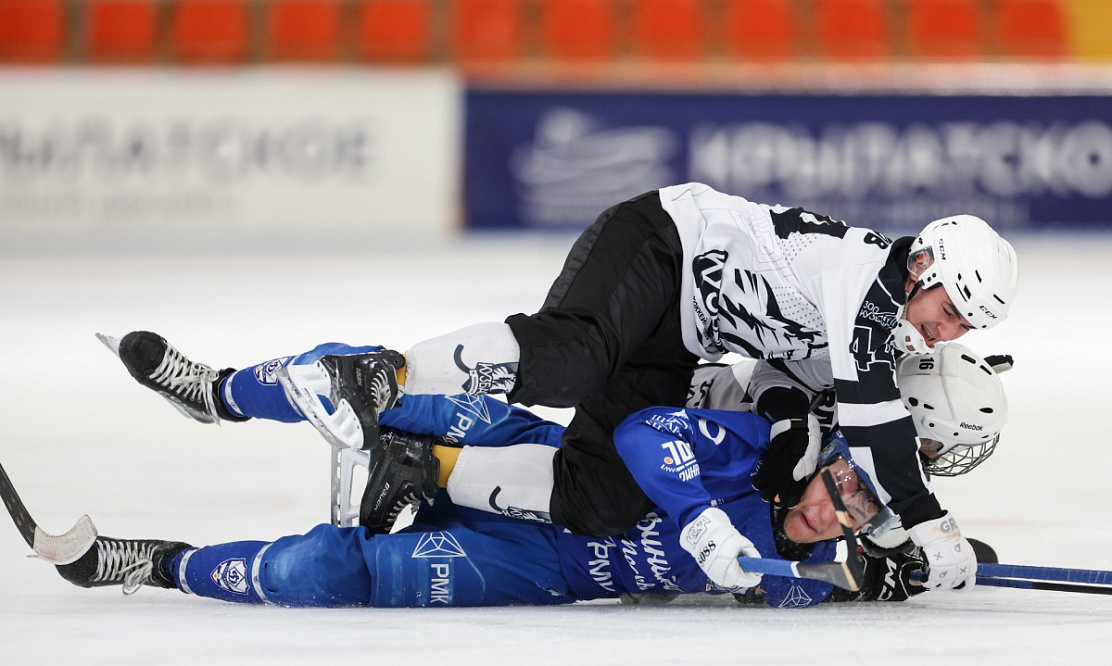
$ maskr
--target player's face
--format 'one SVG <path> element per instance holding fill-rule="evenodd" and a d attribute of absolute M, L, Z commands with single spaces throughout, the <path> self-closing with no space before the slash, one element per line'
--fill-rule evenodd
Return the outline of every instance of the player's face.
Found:
<path fill-rule="evenodd" d="M 918 290 L 907 304 L 906 318 L 923 336 L 929 346 L 933 347 L 935 343 L 955 340 L 973 328 L 959 312 L 942 286 L 932 288 Z"/>
<path fill-rule="evenodd" d="M 846 507 L 854 530 L 860 529 L 860 525 L 878 513 L 880 507 L 866 487 L 862 485 L 855 471 L 845 460 L 838 459 L 818 471 L 810 481 L 799 503 L 790 509 L 785 519 L 784 528 L 786 536 L 792 541 L 798 543 L 811 543 L 840 537 L 842 532 L 833 503 L 821 477 L 822 469 L 829 469 Z"/>

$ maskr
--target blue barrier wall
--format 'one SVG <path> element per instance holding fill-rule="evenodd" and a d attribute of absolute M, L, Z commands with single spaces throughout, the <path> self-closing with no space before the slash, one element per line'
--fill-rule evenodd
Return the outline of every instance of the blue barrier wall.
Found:
<path fill-rule="evenodd" d="M 799 206 L 856 224 L 892 231 L 915 230 L 932 219 L 958 213 L 979 214 L 1000 230 L 1112 227 L 1112 95 L 1011 96 L 863 95 L 779 95 L 607 92 L 567 92 L 473 89 L 466 94 L 465 195 L 467 223 L 473 229 L 546 228 L 567 230 L 588 224 L 605 208 L 632 195 L 668 184 L 697 180 L 756 201 Z"/>

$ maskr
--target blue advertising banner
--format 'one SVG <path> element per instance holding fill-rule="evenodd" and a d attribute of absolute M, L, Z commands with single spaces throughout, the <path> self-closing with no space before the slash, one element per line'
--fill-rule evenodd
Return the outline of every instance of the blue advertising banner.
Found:
<path fill-rule="evenodd" d="M 468 225 L 475 229 L 545 228 L 566 230 L 586 226 L 604 209 L 631 196 L 666 185 L 696 180 L 756 202 L 800 206 L 853 224 L 894 232 L 916 231 L 932 219 L 960 213 L 978 214 L 999 230 L 1112 227 L 1112 96 L 741 95 L 737 94 L 519 91 L 470 89 L 466 101 L 465 194 Z"/>

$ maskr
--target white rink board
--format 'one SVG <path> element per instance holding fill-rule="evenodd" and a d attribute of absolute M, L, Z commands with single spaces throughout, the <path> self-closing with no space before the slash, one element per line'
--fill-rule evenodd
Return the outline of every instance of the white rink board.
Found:
<path fill-rule="evenodd" d="M 92 335 L 146 328 L 163 333 L 186 354 L 219 367 L 237 366 L 303 350 L 325 340 L 405 346 L 416 339 L 538 308 L 570 245 L 571 238 L 467 239 L 423 252 L 390 250 L 358 257 L 102 258 L 3 258 L 0 268 L 0 458 L 44 530 L 62 531 L 87 512 L 106 536 L 182 539 L 198 545 L 238 539 L 268 539 L 306 531 L 328 516 L 328 447 L 310 426 L 258 423 L 205 426 L 189 421 L 134 381 Z M 1112 648 L 1112 597 L 982 588 L 963 593 L 928 593 L 903 604 L 828 605 L 800 612 L 720 604 L 626 607 L 610 601 L 549 608 L 300 610 L 232 605 L 147 587 L 127 598 L 117 589 L 81 590 L 63 581 L 50 567 L 31 558 L 14 525 L 0 515 L 0 664 L 185 664 L 274 666 L 343 663 L 484 666 L 515 664 L 886 666 L 1103 664 Z M 1112 328 L 1111 239 L 1019 238 L 1022 285 L 1012 317 L 996 330 L 970 334 L 966 342 L 981 353 L 1014 353 L 1017 368 L 1004 375 L 1012 413 L 997 454 L 968 477 L 939 480 L 937 490 L 966 533 L 994 545 L 1004 562 L 1112 569 L 1107 411 L 1112 358 L 1102 343 Z"/>
<path fill-rule="evenodd" d="M 231 229 L 400 227 L 418 232 L 451 228 L 457 221 L 460 97 L 458 76 L 432 69 L 402 73 L 391 70 L 246 68 L 225 71 L 0 69 L 0 231 L 116 230 L 151 226 L 193 229 Z"/>

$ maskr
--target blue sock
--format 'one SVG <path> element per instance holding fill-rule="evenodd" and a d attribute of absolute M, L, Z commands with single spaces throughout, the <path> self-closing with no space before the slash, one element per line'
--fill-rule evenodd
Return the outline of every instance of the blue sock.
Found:
<path fill-rule="evenodd" d="M 220 388 L 218 397 L 233 415 L 291 423 L 305 421 L 304 417 L 288 400 L 282 387 L 278 382 L 276 373 L 280 368 L 291 364 L 300 365 L 313 363 L 322 356 L 332 354 L 349 355 L 382 349 L 374 346 L 354 347 L 339 343 L 325 343 L 304 354 L 279 358 L 236 371 L 225 380 Z"/>
<path fill-rule="evenodd" d="M 260 596 L 252 579 L 253 568 L 257 568 L 257 560 L 260 553 L 270 543 L 258 541 L 241 541 L 193 549 L 188 549 L 172 557 L 165 565 L 181 591 L 200 596 L 238 603 L 261 603 L 265 600 Z"/>

